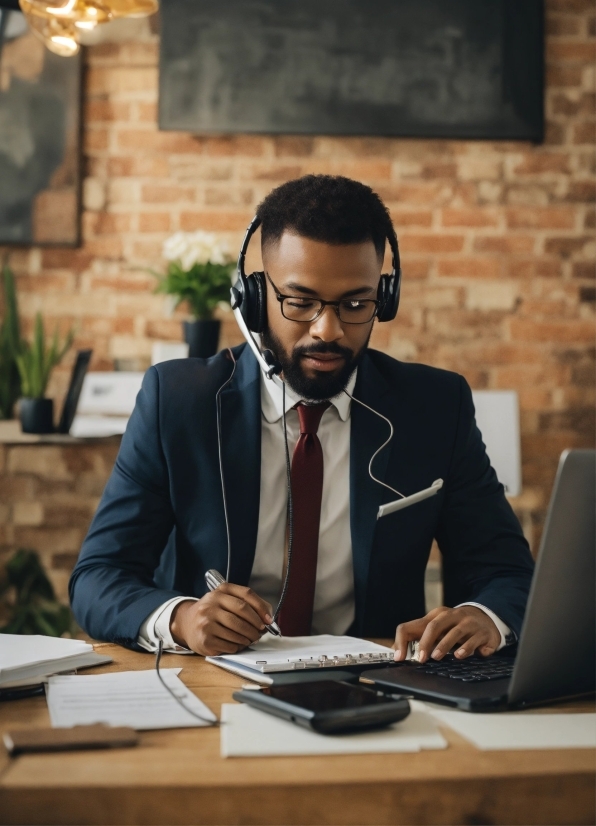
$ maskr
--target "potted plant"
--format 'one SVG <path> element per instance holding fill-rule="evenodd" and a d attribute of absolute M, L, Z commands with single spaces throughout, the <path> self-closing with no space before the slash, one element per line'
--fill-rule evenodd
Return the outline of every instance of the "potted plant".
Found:
<path fill-rule="evenodd" d="M 176 297 L 174 307 L 185 301 L 194 317 L 192 321 L 183 321 L 184 340 L 189 344 L 189 356 L 207 358 L 217 353 L 220 330 L 220 321 L 213 318 L 213 312 L 219 303 L 228 303 L 230 294 L 232 266 L 225 244 L 212 233 L 199 231 L 191 233 L 178 232 L 165 241 L 162 255 L 169 262 L 165 276 L 159 276 L 160 282 L 156 291 Z"/>
<path fill-rule="evenodd" d="M 72 330 L 68 333 L 64 342 L 60 344 L 57 330 L 55 330 L 49 348 L 46 344 L 44 326 L 41 314 L 37 313 L 35 320 L 33 342 L 29 343 L 22 341 L 16 359 L 18 370 L 20 375 L 22 396 L 19 402 L 19 415 L 23 432 L 34 433 L 49 433 L 54 430 L 53 417 L 53 400 L 45 397 L 45 393 L 52 370 L 61 360 L 71 345 L 74 337 Z"/>
<path fill-rule="evenodd" d="M 20 345 L 20 331 L 16 295 L 13 275 L 6 264 L 3 269 L 3 320 L 0 326 L 0 419 L 8 419 L 12 417 L 14 405 L 20 394 L 20 378 L 16 360 Z"/>

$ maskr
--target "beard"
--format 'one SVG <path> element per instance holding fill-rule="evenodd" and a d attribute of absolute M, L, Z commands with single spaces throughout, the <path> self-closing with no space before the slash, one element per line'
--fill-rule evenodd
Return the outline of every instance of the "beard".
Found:
<path fill-rule="evenodd" d="M 335 397 L 345 389 L 353 373 L 360 363 L 367 348 L 373 325 L 364 345 L 357 353 L 334 342 L 326 343 L 322 342 L 302 347 L 295 347 L 291 354 L 287 354 L 280 340 L 267 328 L 261 335 L 262 346 L 273 352 L 282 366 L 284 379 L 295 393 L 303 398 L 313 401 L 323 401 Z M 302 356 L 312 354 L 332 354 L 340 356 L 344 359 L 342 366 L 335 372 L 315 371 L 315 376 L 311 378 L 304 373 L 301 360 Z"/>

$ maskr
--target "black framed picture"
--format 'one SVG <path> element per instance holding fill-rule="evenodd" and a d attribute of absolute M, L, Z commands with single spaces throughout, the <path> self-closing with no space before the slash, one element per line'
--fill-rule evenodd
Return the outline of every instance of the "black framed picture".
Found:
<path fill-rule="evenodd" d="M 159 127 L 205 133 L 266 133 L 517 139 L 543 140 L 543 0 L 303 0 L 162 0 Z"/>
<path fill-rule="evenodd" d="M 21 12 L 2 10 L 0 14 L 0 244 L 78 245 L 79 239 L 80 211 L 81 73 L 81 56 L 61 57 L 49 52 L 29 30 Z"/>

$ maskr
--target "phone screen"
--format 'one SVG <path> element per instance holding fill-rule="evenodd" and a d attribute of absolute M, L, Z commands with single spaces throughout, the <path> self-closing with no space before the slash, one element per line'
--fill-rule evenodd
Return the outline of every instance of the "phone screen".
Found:
<path fill-rule="evenodd" d="M 262 692 L 278 700 L 315 712 L 334 711 L 349 708 L 356 708 L 390 703 L 391 699 L 384 695 L 380 695 L 374 690 L 358 685 L 338 681 L 326 680 L 312 683 L 302 683 L 274 686 L 263 688 Z"/>

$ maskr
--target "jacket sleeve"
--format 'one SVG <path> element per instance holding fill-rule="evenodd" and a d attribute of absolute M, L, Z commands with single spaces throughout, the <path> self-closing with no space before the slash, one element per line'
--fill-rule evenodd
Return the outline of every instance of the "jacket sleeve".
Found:
<path fill-rule="evenodd" d="M 159 375 L 152 367 L 145 377 L 123 439 L 116 463 L 91 525 L 69 583 L 70 600 L 75 617 L 82 628 L 94 638 L 138 648 L 136 642 L 141 624 L 150 613 L 181 592 L 158 589 L 154 584 L 153 575 L 174 526 L 173 510 L 170 499 L 168 470 L 161 442 L 159 420 Z"/>
<path fill-rule="evenodd" d="M 443 578 L 445 593 L 445 604 L 453 606 L 463 602 L 478 602 L 491 610 L 519 636 L 533 572 L 533 562 L 527 541 L 491 465 L 476 422 L 471 390 L 465 380 L 460 376 L 460 409 L 455 440 L 436 537 L 443 557 Z"/>

